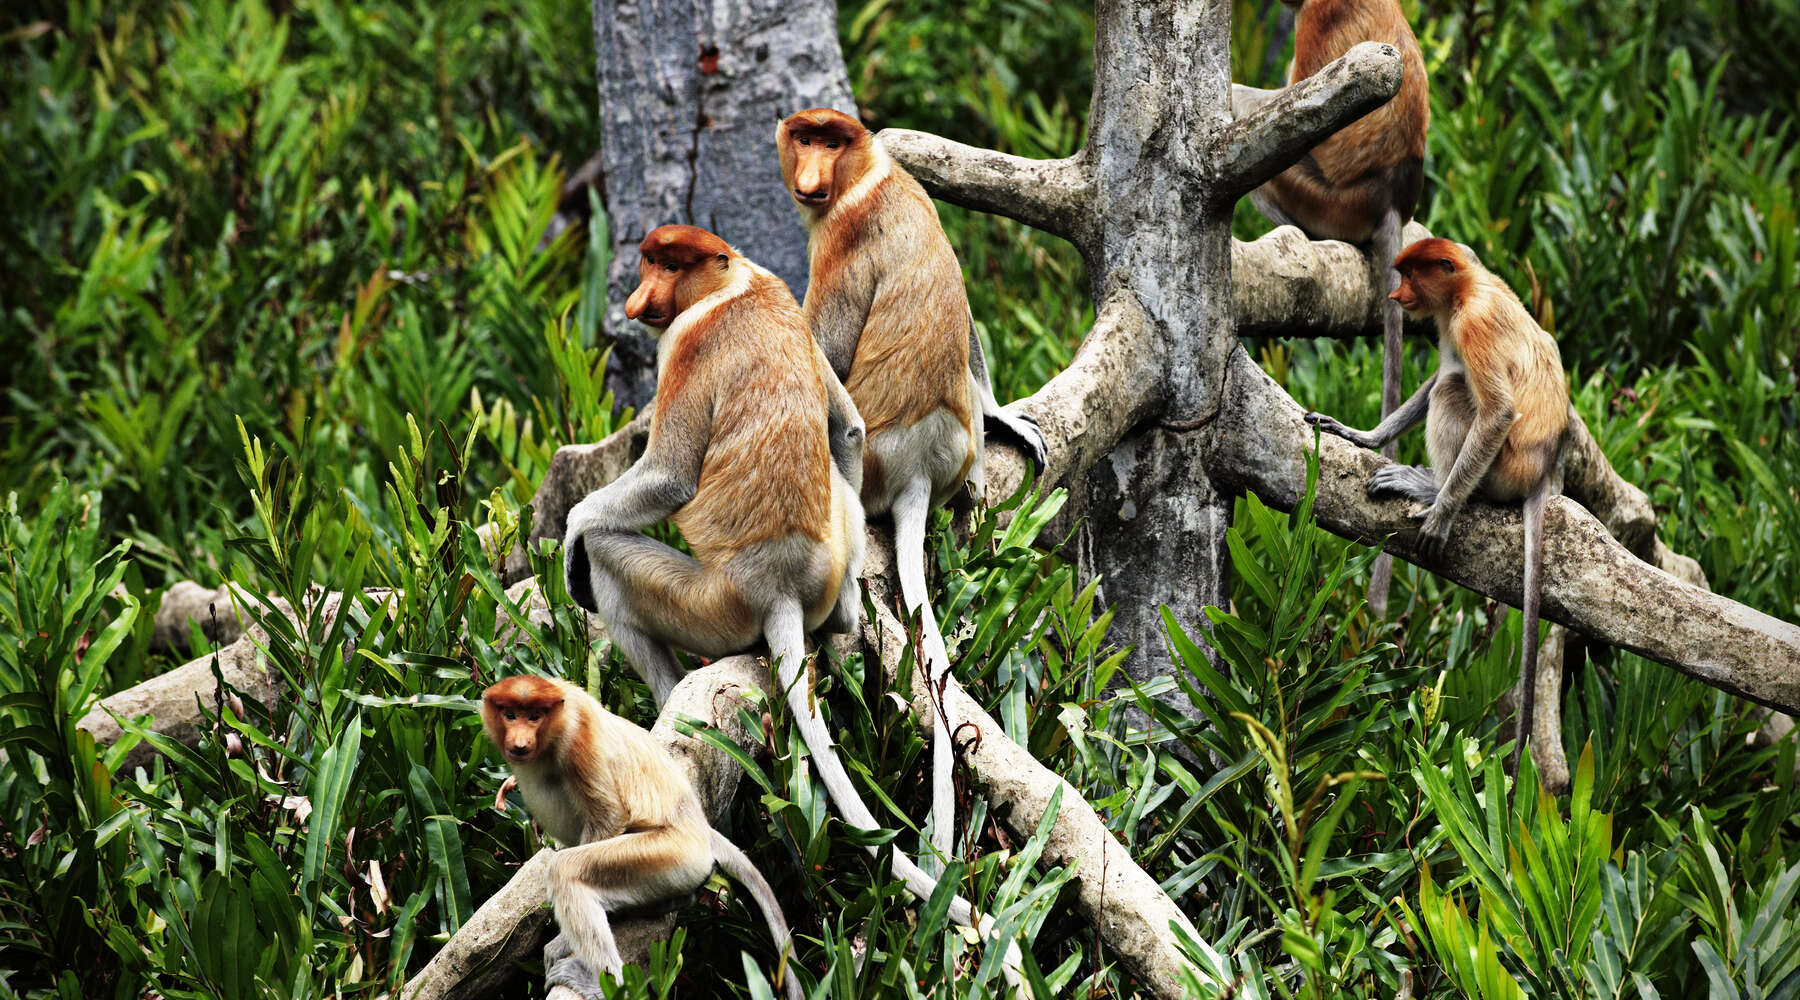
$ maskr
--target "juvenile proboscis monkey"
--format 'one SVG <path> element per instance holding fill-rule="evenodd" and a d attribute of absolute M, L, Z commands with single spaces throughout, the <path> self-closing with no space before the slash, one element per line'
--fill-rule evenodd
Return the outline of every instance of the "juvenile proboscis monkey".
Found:
<path fill-rule="evenodd" d="M 970 481 L 978 498 L 984 493 L 984 436 L 989 430 L 1009 438 L 1041 469 L 1045 458 L 1044 438 L 1032 417 L 1002 410 L 995 399 L 956 258 L 927 193 L 856 119 L 831 108 L 798 111 L 778 125 L 776 138 L 783 178 L 809 232 L 810 279 L 803 310 L 815 336 L 867 424 L 861 495 L 868 516 L 892 513 L 901 595 L 909 612 L 921 615 L 921 662 L 937 709 L 933 717 L 932 844 L 941 855 L 950 856 L 954 839 L 954 720 L 942 692 L 951 665 L 926 589 L 924 537 L 931 510 Z"/>
<path fill-rule="evenodd" d="M 660 707 L 681 675 L 672 646 L 712 658 L 738 652 L 765 638 L 800 734 L 832 799 L 849 824 L 871 830 L 881 827 L 847 776 L 803 672 L 807 630 L 852 631 L 858 626 L 865 522 L 857 493 L 863 470 L 864 422 L 813 338 L 804 315 L 783 283 L 708 231 L 690 226 L 663 226 L 649 233 L 640 245 L 640 283 L 626 303 L 626 315 L 662 331 L 652 425 L 644 455 L 619 479 L 583 499 L 569 514 L 565 547 L 567 585 L 577 603 L 599 615 L 616 645 L 649 684 Z M 893 870 L 921 900 L 929 897 L 937 882 L 901 854 L 894 855 Z M 688 556 L 639 532 L 671 517 L 694 555 Z M 950 906 L 951 918 L 968 926 L 975 918 L 970 904 L 958 896 Z M 1017 976 L 1018 945 L 1007 943 L 1008 976 Z M 982 916 L 977 925 L 986 935 L 992 920 Z"/>
<path fill-rule="evenodd" d="M 1362 41 L 1394 44 L 1404 60 L 1401 89 L 1393 99 L 1325 140 L 1294 165 L 1253 191 L 1249 198 L 1274 225 L 1294 224 L 1313 240 L 1338 240 L 1366 247 L 1377 287 L 1394 288 L 1398 279 L 1388 266 L 1400 250 L 1403 226 L 1411 220 L 1421 192 L 1429 115 L 1428 85 L 1421 50 L 1397 0 L 1282 0 L 1295 14 L 1294 58 L 1289 68 L 1288 85 L 1306 79 Z M 1384 302 L 1382 415 L 1385 420 L 1402 400 L 1402 317 L 1399 307 Z M 1376 561 L 1367 599 L 1376 616 L 1385 616 L 1392 571 L 1392 558 L 1383 553 Z M 1243 116 L 1282 92 L 1233 85 L 1234 114 Z M 1391 445 L 1381 452 L 1392 459 L 1397 453 Z"/>
<path fill-rule="evenodd" d="M 1424 418 L 1430 468 L 1386 464 L 1366 485 L 1370 496 L 1400 495 L 1429 506 L 1420 529 L 1418 551 L 1429 560 L 1441 555 L 1455 517 L 1472 494 L 1501 505 L 1523 502 L 1524 560 L 1522 589 L 1523 637 L 1520 705 L 1513 762 L 1527 744 L 1534 712 L 1544 504 L 1561 487 L 1561 462 L 1569 425 L 1570 401 L 1558 347 L 1506 284 L 1483 267 L 1466 247 L 1436 237 L 1411 244 L 1393 262 L 1402 280 L 1391 296 L 1410 316 L 1434 318 L 1439 332 L 1439 365 L 1435 374 L 1372 432 L 1360 432 L 1320 413 L 1307 414 L 1307 422 L 1365 448 L 1380 448 Z"/>
<path fill-rule="evenodd" d="M 613 714 L 580 688 L 562 681 L 523 675 L 502 680 L 484 691 L 481 710 L 485 732 L 507 762 L 531 816 L 561 847 L 550 864 L 549 893 L 562 934 L 546 948 L 547 986 L 565 985 L 585 996 L 599 996 L 598 972 L 620 976 L 622 964 L 608 914 L 686 897 L 707 880 L 715 863 L 749 891 L 762 913 L 781 957 L 776 980 L 785 982 L 787 1000 L 803 1000 L 804 992 L 787 964 L 792 936 L 770 885 L 744 853 L 710 825 L 692 785 L 647 731 Z"/>

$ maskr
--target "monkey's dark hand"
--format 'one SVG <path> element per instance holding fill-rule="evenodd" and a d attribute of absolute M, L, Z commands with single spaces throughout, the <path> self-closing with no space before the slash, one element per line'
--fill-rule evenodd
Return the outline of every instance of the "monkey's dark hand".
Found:
<path fill-rule="evenodd" d="M 1332 417 L 1319 412 L 1314 411 L 1306 413 L 1303 419 L 1309 425 L 1317 428 L 1321 431 L 1345 439 L 1361 447 L 1373 449 L 1374 445 L 1365 433 L 1351 428 Z"/>
<path fill-rule="evenodd" d="M 1002 410 L 984 415 L 984 430 L 987 434 L 1005 438 L 1020 449 L 1038 472 L 1042 473 L 1047 464 L 1047 445 L 1038 422 L 1031 416 L 1022 412 Z"/>
<path fill-rule="evenodd" d="M 597 976 L 586 964 L 573 955 L 572 948 L 564 935 L 559 934 L 544 947 L 544 960 L 546 971 L 545 985 L 546 993 L 561 985 L 591 1000 L 603 996 Z"/>
<path fill-rule="evenodd" d="M 1453 511 L 1447 510 L 1445 504 L 1434 504 L 1423 515 L 1423 522 L 1420 528 L 1417 543 L 1417 553 L 1427 561 L 1436 562 L 1441 559 L 1450 533 L 1450 527 L 1455 515 Z"/>

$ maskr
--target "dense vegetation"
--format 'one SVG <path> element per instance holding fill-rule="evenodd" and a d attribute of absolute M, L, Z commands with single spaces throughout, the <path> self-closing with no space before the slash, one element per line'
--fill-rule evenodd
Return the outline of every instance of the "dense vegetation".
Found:
<path fill-rule="evenodd" d="M 586 3 L 75 2 L 47 10 L 13 4 L 0 30 L 0 340 L 10 358 L 0 419 L 0 749 L 0 997 L 381 995 L 405 980 L 537 844 L 525 818 L 488 808 L 502 769 L 484 750 L 467 698 L 492 676 L 528 667 L 575 678 L 642 720 L 648 695 L 566 612 L 524 646 L 496 641 L 516 615 L 470 529 L 491 520 L 513 533 L 555 447 L 599 438 L 616 422 L 594 333 L 606 243 L 579 226 L 541 246 L 563 173 L 598 144 Z M 1233 607 L 1212 616 L 1222 669 L 1208 667 L 1197 622 L 1169 622 L 1180 685 L 1121 692 L 1095 591 L 1037 539 L 1057 499 L 964 549 L 937 535 L 940 609 L 964 678 L 1022 744 L 1080 788 L 1243 978 L 1237 996 L 1394 996 L 1408 967 L 1413 996 L 1780 996 L 1800 992 L 1800 806 L 1793 741 L 1753 746 L 1754 708 L 1629 654 L 1595 655 L 1568 687 L 1564 739 L 1578 770 L 1572 795 L 1555 799 L 1499 770 L 1506 735 L 1490 708 L 1517 670 L 1518 616 L 1410 568 L 1398 574 L 1395 624 L 1370 621 L 1359 600 L 1370 553 L 1248 499 L 1238 503 Z M 1558 333 L 1580 410 L 1619 470 L 1651 493 L 1670 547 L 1699 558 L 1715 589 L 1776 616 L 1800 620 L 1799 285 L 1795 207 L 1800 11 L 1794 1 L 1480 4 L 1409 3 L 1433 76 L 1433 126 L 1423 222 L 1476 248 Z M 1031 155 L 1064 155 L 1079 142 L 1091 71 L 1092 15 L 1081 5 L 1027 0 L 842 5 L 844 48 L 866 117 Z M 936 910 L 910 907 L 846 839 L 784 753 L 753 772 L 731 820 L 790 906 L 805 976 L 838 996 L 973 995 L 989 987 Z M 225 579 L 297 601 L 311 588 L 397 587 L 405 600 L 272 630 L 268 660 L 302 696 L 268 706 L 211 700 L 218 721 L 198 746 L 132 775 L 72 725 L 93 701 L 182 659 L 151 648 L 149 612 L 180 578 Z M 1002 221 L 945 208 L 1008 399 L 1029 392 L 1067 360 L 1092 314 L 1079 261 L 1067 247 Z M 962 887 L 1020 929 L 1058 996 L 1130 995 L 1134 987 L 1062 894 L 1066 873 L 1030 870 L 1034 841 L 1001 845 L 988 827 Z M 768 968 L 771 955 L 736 896 L 708 894 L 632 995 L 763 995 L 739 952 Z M 829 693 L 846 755 L 908 815 L 921 815 L 922 735 L 851 663 Z M 1367 345 L 1267 342 L 1252 351 L 1306 405 L 1372 423 L 1379 375 Z M 1240 1 L 1233 36 L 1238 79 L 1270 85 L 1285 62 L 1264 4 Z M 1211 725 L 1153 743 L 1126 727 L 1129 704 L 1170 722 L 1196 709 Z M 1245 207 L 1240 235 L 1264 228 Z"/>

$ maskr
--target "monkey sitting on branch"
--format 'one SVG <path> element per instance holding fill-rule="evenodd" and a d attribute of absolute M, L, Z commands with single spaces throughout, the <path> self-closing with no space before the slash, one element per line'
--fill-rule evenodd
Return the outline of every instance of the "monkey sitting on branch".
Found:
<path fill-rule="evenodd" d="M 1425 505 L 1417 550 L 1429 561 L 1441 556 L 1453 521 L 1471 495 L 1500 504 L 1523 503 L 1524 557 L 1521 603 L 1523 615 L 1520 711 L 1517 716 L 1513 766 L 1529 739 L 1535 704 L 1540 580 L 1544 505 L 1561 487 L 1561 461 L 1568 437 L 1570 400 L 1558 347 L 1506 284 L 1482 266 L 1469 249 L 1439 237 L 1412 243 L 1393 261 L 1402 281 L 1390 297 L 1410 316 L 1434 318 L 1439 332 L 1439 368 L 1407 401 L 1371 432 L 1356 431 L 1316 411 L 1305 416 L 1308 423 L 1365 448 L 1379 448 L 1424 419 L 1430 468 L 1387 464 L 1366 484 L 1369 496 L 1403 496 Z"/>
<path fill-rule="evenodd" d="M 1421 193 L 1429 116 L 1428 83 L 1420 47 L 1397 0 L 1281 0 L 1287 7 L 1296 8 L 1294 52 L 1288 75 L 1289 86 L 1306 79 L 1362 41 L 1392 43 L 1402 55 L 1403 73 L 1399 94 L 1385 104 L 1318 144 L 1297 163 L 1250 193 L 1251 202 L 1274 225 L 1296 225 L 1312 240 L 1337 240 L 1366 247 L 1378 288 L 1394 289 L 1397 279 L 1388 266 L 1399 252 L 1403 228 L 1411 220 Z M 1402 319 L 1399 307 L 1384 302 L 1383 339 L 1382 417 L 1389 417 L 1402 402 Z M 1374 615 L 1385 616 L 1392 573 L 1392 558 L 1385 553 L 1376 560 L 1367 598 Z M 1282 90 L 1264 90 L 1233 84 L 1233 113 L 1241 117 L 1280 95 Z M 1390 459 L 1397 456 L 1391 444 L 1381 452 Z"/>
<path fill-rule="evenodd" d="M 931 841 L 938 855 L 954 854 L 954 758 L 951 741 L 959 726 L 942 695 L 951 664 L 926 588 L 925 537 L 930 512 L 970 482 L 977 498 L 984 496 L 985 434 L 990 431 L 1010 439 L 1041 470 L 1045 460 L 1045 439 L 1031 416 L 1003 411 L 996 400 L 957 261 L 928 194 L 856 119 L 828 107 L 797 112 L 778 125 L 776 139 L 783 178 L 809 232 L 810 279 L 803 309 L 815 337 L 867 423 L 861 497 L 867 515 L 892 514 L 900 591 L 908 613 L 921 616 L 921 664 L 933 703 Z"/>
<path fill-rule="evenodd" d="M 846 821 L 867 831 L 880 828 L 841 763 L 804 671 L 808 630 L 854 631 L 860 621 L 864 523 L 858 492 L 863 466 L 864 421 L 827 362 L 786 285 L 705 229 L 671 225 L 652 230 L 640 244 L 640 283 L 626 303 L 626 315 L 662 331 L 652 423 L 645 453 L 625 474 L 581 501 L 569 513 L 564 555 L 567 586 L 576 603 L 600 616 L 609 635 L 663 705 L 682 674 L 672 647 L 713 658 L 741 651 L 765 638 L 792 716 L 827 791 Z M 930 898 L 938 882 L 898 852 L 892 870 L 921 901 Z M 993 922 L 957 895 L 949 905 L 950 919 L 991 936 Z M 671 518 L 694 554 L 690 556 L 639 532 Z M 1019 985 L 1019 948 L 1009 940 L 1004 965 L 1009 981 Z"/>
<path fill-rule="evenodd" d="M 787 1000 L 803 1000 L 805 994 L 789 965 L 793 938 L 770 885 L 747 856 L 709 824 L 695 790 L 647 731 L 611 713 L 580 688 L 562 681 L 521 674 L 498 682 L 484 691 L 481 710 L 485 733 L 506 760 L 532 818 L 560 845 L 549 870 L 549 895 L 562 933 L 546 947 L 547 988 L 564 985 L 586 996 L 600 996 L 599 972 L 621 977 L 622 961 L 607 914 L 682 898 L 706 882 L 715 864 L 747 889 L 763 915 L 780 956 L 774 982 L 785 985 Z"/>

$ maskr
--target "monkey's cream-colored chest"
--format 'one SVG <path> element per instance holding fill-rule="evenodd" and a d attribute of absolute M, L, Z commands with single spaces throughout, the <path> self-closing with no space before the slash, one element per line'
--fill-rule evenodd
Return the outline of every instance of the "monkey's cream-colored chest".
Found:
<path fill-rule="evenodd" d="M 558 777 L 515 771 L 518 788 L 529 813 L 543 831 L 565 848 L 582 842 L 586 820 L 578 806 L 577 799 Z"/>

